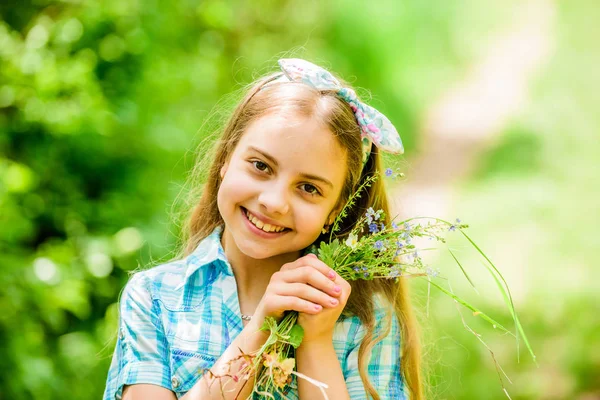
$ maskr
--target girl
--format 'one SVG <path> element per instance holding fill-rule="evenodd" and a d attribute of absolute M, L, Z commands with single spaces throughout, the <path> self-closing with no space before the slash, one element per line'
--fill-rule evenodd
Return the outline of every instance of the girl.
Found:
<path fill-rule="evenodd" d="M 124 289 L 120 302 L 119 336 L 108 376 L 104 399 L 244 399 L 251 395 L 252 380 L 237 379 L 236 373 L 244 366 L 240 354 L 255 351 L 264 344 L 268 333 L 259 330 L 267 316 L 280 320 L 286 310 L 297 310 L 305 336 L 295 355 L 297 371 L 327 384 L 329 399 L 422 399 L 418 334 L 404 280 L 345 281 L 306 249 L 329 236 L 328 231 L 344 202 L 366 177 L 382 173 L 380 150 L 401 151 L 401 141 L 386 117 L 358 100 L 354 91 L 320 67 L 299 59 L 279 60 L 283 72 L 264 77 L 252 85 L 232 115 L 216 145 L 215 155 L 202 193 L 190 215 L 184 258 L 135 274 Z M 380 178 L 360 198 L 344 219 L 338 237 L 344 237 L 369 207 L 389 211 L 383 184 Z M 287 399 L 317 399 L 322 397 L 316 385 L 294 378 L 284 391 Z"/>

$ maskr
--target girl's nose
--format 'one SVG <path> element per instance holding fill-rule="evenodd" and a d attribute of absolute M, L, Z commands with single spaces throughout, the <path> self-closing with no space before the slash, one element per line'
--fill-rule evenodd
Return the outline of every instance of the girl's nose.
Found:
<path fill-rule="evenodd" d="M 271 187 L 267 189 L 262 191 L 258 198 L 259 205 L 264 208 L 265 212 L 272 215 L 274 214 L 278 214 L 285 215 L 289 210 L 289 203 L 287 198 L 287 194 L 284 188 L 275 187 Z"/>

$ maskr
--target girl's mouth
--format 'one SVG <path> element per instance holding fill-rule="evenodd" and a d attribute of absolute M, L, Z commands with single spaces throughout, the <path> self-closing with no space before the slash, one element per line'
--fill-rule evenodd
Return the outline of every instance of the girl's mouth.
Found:
<path fill-rule="evenodd" d="M 240 207 L 245 220 L 250 228 L 252 232 L 259 234 L 263 237 L 275 237 L 280 236 L 288 231 L 292 230 L 281 226 L 267 224 L 260 220 L 254 215 L 246 209 L 242 207 Z"/>

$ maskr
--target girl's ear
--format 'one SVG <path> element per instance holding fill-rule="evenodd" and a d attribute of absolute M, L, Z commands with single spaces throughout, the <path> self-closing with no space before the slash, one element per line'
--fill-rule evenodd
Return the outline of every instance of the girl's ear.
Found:
<path fill-rule="evenodd" d="M 227 162 L 221 167 L 220 171 L 220 175 L 221 179 L 223 179 L 227 170 L 228 166 L 228 162 Z"/>
<path fill-rule="evenodd" d="M 343 207 L 343 203 L 341 203 L 335 207 L 330 214 L 327 220 L 327 225 L 332 225 L 334 222 L 336 218 L 341 211 Z"/>

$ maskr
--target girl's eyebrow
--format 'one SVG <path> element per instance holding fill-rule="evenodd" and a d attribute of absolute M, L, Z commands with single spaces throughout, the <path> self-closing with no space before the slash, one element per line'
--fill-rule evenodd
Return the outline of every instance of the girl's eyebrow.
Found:
<path fill-rule="evenodd" d="M 300 176 L 306 179 L 322 182 L 332 188 L 333 188 L 333 184 L 328 180 L 322 177 L 316 175 L 301 173 Z M 263 151 L 253 146 L 249 146 L 248 149 L 255 152 L 259 153 L 271 162 L 277 167 L 279 165 L 277 161 L 274 157 Z"/>
<path fill-rule="evenodd" d="M 266 158 L 270 161 L 276 166 L 278 166 L 278 162 L 277 161 L 274 157 L 263 151 L 253 146 L 249 146 L 248 149 L 252 151 L 256 152 L 260 154 Z"/>

